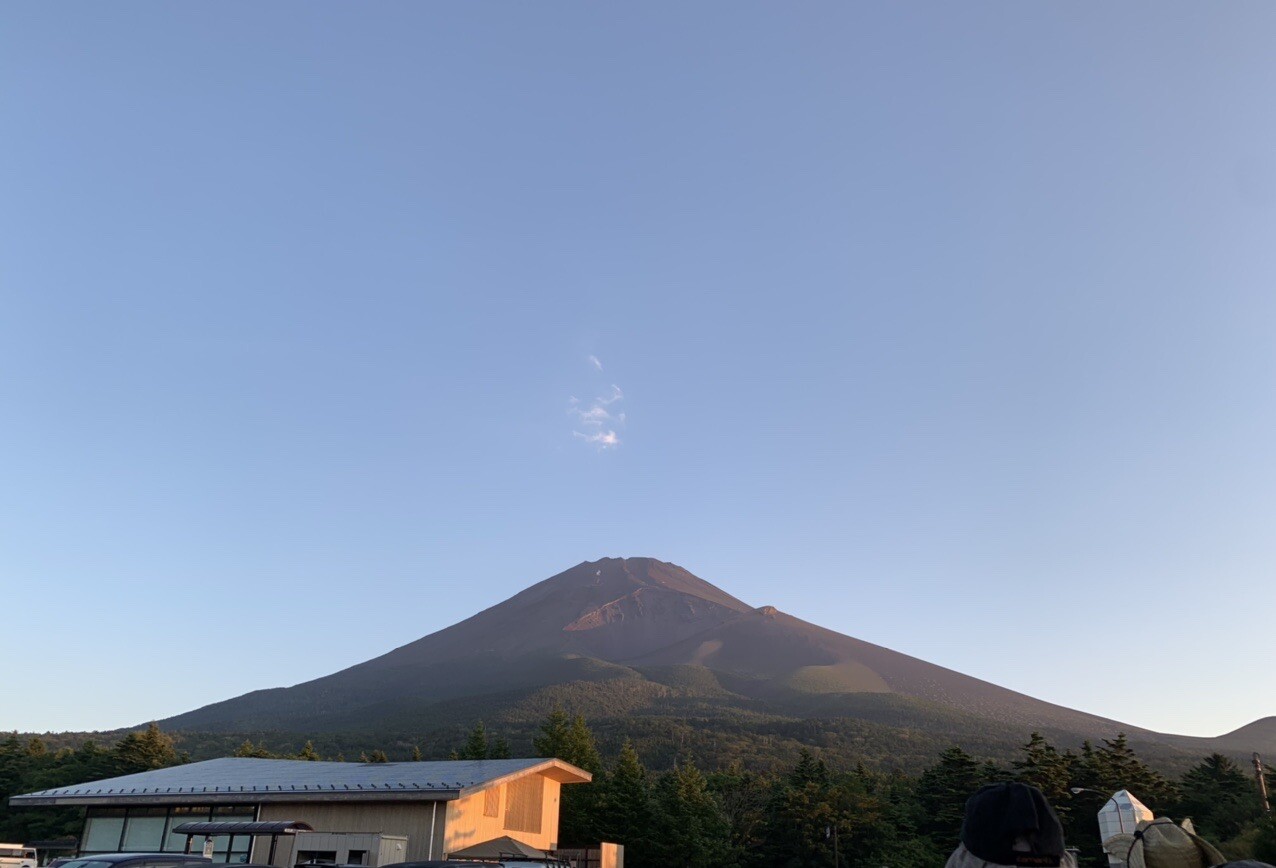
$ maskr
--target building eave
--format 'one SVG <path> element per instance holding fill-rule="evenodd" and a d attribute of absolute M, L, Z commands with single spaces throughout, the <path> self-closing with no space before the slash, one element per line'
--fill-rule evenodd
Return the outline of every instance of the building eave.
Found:
<path fill-rule="evenodd" d="M 26 795 L 12 796 L 8 800 L 10 807 L 137 805 L 197 805 L 298 803 L 312 801 L 334 802 L 403 802 L 408 801 L 431 802 L 456 800 L 464 793 L 462 789 L 420 791 L 400 790 L 375 791 L 371 790 L 326 790 L 267 792 L 260 790 L 250 790 L 227 792 L 200 792 L 112 793 L 85 795 L 51 796 Z"/>
<path fill-rule="evenodd" d="M 533 774 L 542 774 L 551 779 L 563 784 L 587 783 L 592 781 L 592 773 L 558 759 L 546 759 L 545 762 L 498 777 L 461 788 L 458 792 L 460 796 L 467 796 L 501 784 Z"/>

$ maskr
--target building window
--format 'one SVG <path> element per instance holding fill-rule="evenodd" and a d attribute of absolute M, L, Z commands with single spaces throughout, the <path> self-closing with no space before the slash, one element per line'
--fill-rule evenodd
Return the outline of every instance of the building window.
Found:
<path fill-rule="evenodd" d="M 114 809 L 91 809 L 86 818 L 85 830 L 81 838 L 81 853 L 120 852 L 125 822 L 125 810 L 121 808 Z"/>
<path fill-rule="evenodd" d="M 484 809 L 483 813 L 485 817 L 496 818 L 500 816 L 500 807 L 501 785 L 491 787 L 484 791 Z"/>
<path fill-rule="evenodd" d="M 199 808 L 187 807 L 175 807 L 170 810 L 170 814 L 166 827 L 166 835 L 162 849 L 166 852 L 184 852 L 186 845 L 187 836 L 172 831 L 175 827 L 188 822 L 205 822 L 209 820 L 210 809 L 206 807 Z M 202 839 L 192 840 L 192 850 L 198 850 L 202 843 Z"/>
<path fill-rule="evenodd" d="M 539 834 L 541 830 L 543 791 L 543 779 L 539 774 L 533 774 L 513 781 L 506 785 L 506 797 L 505 826 L 507 830 Z"/>
<path fill-rule="evenodd" d="M 346 865 L 358 865 L 362 866 L 367 864 L 367 850 L 349 850 Z"/>
<path fill-rule="evenodd" d="M 252 821 L 256 819 L 255 806 L 232 805 L 214 808 L 207 806 L 104 808 L 91 808 L 87 811 L 80 855 L 116 852 L 184 852 L 188 836 L 172 831 L 176 827 L 186 822 L 216 821 Z M 244 863 L 248 861 L 252 838 L 248 836 L 214 836 L 212 861 L 216 863 Z M 192 852 L 202 852 L 203 836 L 195 836 L 192 842 Z"/>
<path fill-rule="evenodd" d="M 156 852 L 160 851 L 164 835 L 166 821 L 168 812 L 166 808 L 129 808 L 122 849 L 127 852 Z"/>

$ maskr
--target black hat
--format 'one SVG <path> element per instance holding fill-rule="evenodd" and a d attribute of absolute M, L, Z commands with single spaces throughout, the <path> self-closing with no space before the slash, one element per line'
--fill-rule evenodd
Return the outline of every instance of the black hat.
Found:
<path fill-rule="evenodd" d="M 1059 866 L 1065 853 L 1063 829 L 1056 813 L 1040 790 L 1027 784 L 1010 782 L 985 786 L 967 800 L 961 835 L 962 843 L 969 852 L 980 859 L 1002 866 Z"/>

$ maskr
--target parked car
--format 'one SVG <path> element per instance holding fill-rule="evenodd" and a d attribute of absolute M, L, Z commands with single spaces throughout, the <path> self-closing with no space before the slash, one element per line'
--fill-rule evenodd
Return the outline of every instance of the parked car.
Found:
<path fill-rule="evenodd" d="M 439 860 L 397 863 L 385 866 L 385 868 L 568 868 L 569 863 L 562 860 L 553 858 L 541 859 L 529 859 L 525 857 L 502 858 L 498 861 L 482 860 Z"/>
<path fill-rule="evenodd" d="M 213 862 L 210 858 L 199 855 L 180 853 L 102 853 L 77 858 L 63 863 L 59 868 L 194 868 Z"/>
<path fill-rule="evenodd" d="M 0 843 L 0 868 L 36 868 L 37 862 L 37 853 L 35 849 L 16 844 Z"/>

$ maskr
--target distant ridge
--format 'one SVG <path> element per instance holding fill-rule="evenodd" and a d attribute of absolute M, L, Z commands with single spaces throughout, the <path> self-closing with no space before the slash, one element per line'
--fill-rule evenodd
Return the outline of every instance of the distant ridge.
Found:
<path fill-rule="evenodd" d="M 718 708 L 761 704 L 794 715 L 851 714 L 873 695 L 899 697 L 892 707 L 918 710 L 907 725 L 925 727 L 937 710 L 973 721 L 984 720 L 1025 733 L 1034 729 L 1089 737 L 1123 731 L 1141 739 L 1189 749 L 1276 750 L 1276 718 L 1266 718 L 1213 740 L 1164 735 L 1049 703 L 795 618 L 771 606 L 753 607 L 677 565 L 641 556 L 580 563 L 460 622 L 348 669 L 291 687 L 257 691 L 163 720 L 165 728 L 209 732 L 288 731 L 339 731 L 356 725 L 364 730 L 408 712 L 422 714 L 445 703 L 507 703 L 549 686 L 590 683 L 618 686 L 622 694 L 659 696 L 666 702 L 683 695 L 710 696 Z"/>

